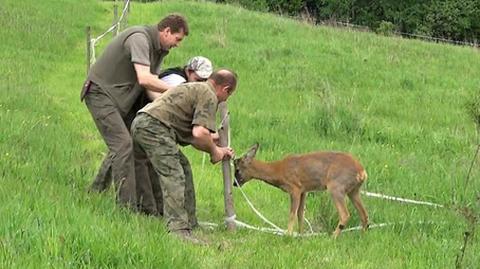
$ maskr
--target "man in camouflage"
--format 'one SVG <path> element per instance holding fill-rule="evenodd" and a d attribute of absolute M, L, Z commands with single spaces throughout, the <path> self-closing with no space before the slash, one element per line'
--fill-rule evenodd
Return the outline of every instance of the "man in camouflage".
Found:
<path fill-rule="evenodd" d="M 237 77 L 234 72 L 226 69 L 222 69 L 213 73 L 206 82 L 187 83 L 170 90 L 139 111 L 132 124 L 131 131 L 134 143 L 134 150 L 140 154 L 146 154 L 160 177 L 160 184 L 163 192 L 164 206 L 164 215 L 169 230 L 185 239 L 195 240 L 191 233 L 192 228 L 197 225 L 195 210 L 195 195 L 190 164 L 177 145 L 185 146 L 190 145 L 199 150 L 209 153 L 212 164 L 231 157 L 235 154 L 230 147 L 218 147 L 214 141 L 214 135 L 216 131 L 215 122 L 218 103 L 226 101 L 236 88 Z"/>
<path fill-rule="evenodd" d="M 132 141 L 128 127 L 130 121 L 129 116 L 134 109 L 134 105 L 145 88 L 152 91 L 163 92 L 171 88 L 170 86 L 158 78 L 161 62 L 168 53 L 170 49 L 176 47 L 188 33 L 188 26 L 185 18 L 177 14 L 171 14 L 164 18 L 156 26 L 135 26 L 127 29 L 114 38 L 90 70 L 88 76 L 81 93 L 81 100 L 85 100 L 86 105 L 92 116 L 97 127 L 109 149 L 109 153 L 103 162 L 92 188 L 101 191 L 106 187 L 104 178 L 108 178 L 110 164 L 113 179 L 117 188 L 117 201 L 122 205 L 136 209 L 137 205 L 135 170 Z"/>

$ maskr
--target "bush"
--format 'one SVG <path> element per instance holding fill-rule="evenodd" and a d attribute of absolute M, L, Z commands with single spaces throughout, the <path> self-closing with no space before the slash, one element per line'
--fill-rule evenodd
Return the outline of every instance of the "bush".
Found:
<path fill-rule="evenodd" d="M 382 20 L 375 32 L 378 34 L 379 34 L 387 36 L 392 36 L 394 33 L 395 29 L 395 25 L 392 23 L 388 21 L 384 21 Z"/>

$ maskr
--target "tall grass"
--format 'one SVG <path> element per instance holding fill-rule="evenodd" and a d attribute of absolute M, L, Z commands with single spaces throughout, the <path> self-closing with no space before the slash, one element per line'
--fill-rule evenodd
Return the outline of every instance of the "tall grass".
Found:
<path fill-rule="evenodd" d="M 84 29 L 89 24 L 97 35 L 111 24 L 111 2 L 64 0 L 60 1 L 2 0 L 0 7 L 0 35 L 6 37 L 0 44 L 0 177 L 0 268 L 74 267 L 113 268 L 252 268 L 451 268 L 462 257 L 460 265 L 467 269 L 478 266 L 479 237 L 474 228 L 478 226 L 479 203 L 478 160 L 474 160 L 469 181 L 467 176 L 477 145 L 478 90 L 480 83 L 479 53 L 476 49 L 442 45 L 309 25 L 276 16 L 249 11 L 233 6 L 181 1 L 164 1 L 147 4 L 132 3 L 129 24 L 153 24 L 170 11 L 186 14 L 192 31 L 182 44 L 167 56 L 164 67 L 182 65 L 190 56 L 203 55 L 211 58 L 217 67 L 224 66 L 236 70 L 240 77 L 239 87 L 229 104 L 231 114 L 232 144 L 239 155 L 255 142 L 260 142 L 259 159 L 276 160 L 287 154 L 321 150 L 349 151 L 358 157 L 368 170 L 369 178 L 364 190 L 443 204 L 448 208 L 437 209 L 363 197 L 372 222 L 393 224 L 364 233 L 348 232 L 335 241 L 329 235 L 306 238 L 282 237 L 245 229 L 232 233 L 223 230 L 223 189 L 219 166 L 202 165 L 202 154 L 188 148 L 184 150 L 191 160 L 195 178 L 199 220 L 221 224 L 217 228 L 196 232 L 211 242 L 207 247 L 192 246 L 177 240 L 166 233 L 163 221 L 123 211 L 115 206 L 112 192 L 100 195 L 87 194 L 86 190 L 106 150 L 84 105 L 79 102 L 79 91 L 85 76 Z M 289 202 L 286 194 L 261 183 L 253 182 L 244 186 L 244 190 L 258 209 L 277 225 L 286 226 Z M 306 215 L 316 232 L 331 233 L 337 221 L 337 215 L 327 193 L 315 193 L 308 196 Z M 238 219 L 259 226 L 265 226 L 248 207 L 238 190 L 234 190 L 235 207 Z M 350 227 L 357 225 L 359 218 L 351 206 Z M 103 39 L 96 50 L 100 52 L 108 41 Z M 473 232 L 464 246 L 464 233 Z"/>

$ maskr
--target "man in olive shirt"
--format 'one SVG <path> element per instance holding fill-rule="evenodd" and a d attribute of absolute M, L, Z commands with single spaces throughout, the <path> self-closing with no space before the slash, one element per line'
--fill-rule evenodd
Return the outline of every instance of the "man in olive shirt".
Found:
<path fill-rule="evenodd" d="M 139 111 L 132 124 L 131 131 L 134 142 L 135 151 L 143 152 L 147 155 L 155 170 L 160 176 L 161 187 L 163 192 L 164 206 L 164 215 L 169 230 L 188 240 L 196 240 L 191 234 L 192 226 L 196 224 L 195 207 L 195 196 L 190 165 L 187 159 L 179 149 L 177 144 L 184 146 L 191 145 L 200 150 L 209 153 L 212 163 L 217 163 L 223 159 L 232 157 L 234 153 L 230 147 L 220 147 L 215 144 L 212 134 L 216 132 L 215 120 L 218 103 L 226 101 L 236 88 L 237 77 L 234 72 L 226 69 L 222 69 L 213 73 L 206 82 L 199 82 L 183 84 L 171 89 Z"/>
<path fill-rule="evenodd" d="M 122 205 L 134 208 L 137 206 L 135 173 L 132 141 L 128 127 L 128 115 L 144 88 L 157 92 L 163 92 L 171 88 L 170 86 L 159 79 L 160 65 L 163 59 L 168 53 L 170 49 L 176 47 L 188 33 L 188 26 L 185 18 L 177 14 L 171 14 L 164 18 L 155 26 L 136 26 L 127 29 L 114 38 L 90 70 L 81 94 L 81 100 L 84 100 L 94 120 L 97 127 L 109 149 L 108 154 L 102 165 L 106 167 L 111 161 L 112 167 L 112 176 L 117 188 L 117 201 Z M 101 167 L 99 174 L 104 172 Z M 134 87 L 138 83 L 141 87 Z"/>

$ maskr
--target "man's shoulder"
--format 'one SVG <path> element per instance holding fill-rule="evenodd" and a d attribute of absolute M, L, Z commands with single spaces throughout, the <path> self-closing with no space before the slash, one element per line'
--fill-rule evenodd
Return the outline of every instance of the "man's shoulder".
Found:
<path fill-rule="evenodd" d="M 149 38 L 149 26 L 133 26 L 124 30 L 120 35 L 127 39 L 134 40 L 148 40 Z"/>
<path fill-rule="evenodd" d="M 146 25 L 135 25 L 137 26 L 132 26 L 125 29 L 124 32 L 128 32 L 132 33 L 141 32 L 139 33 L 146 32 L 147 32 L 150 26 Z"/>
<path fill-rule="evenodd" d="M 207 84 L 204 82 L 189 82 L 182 84 L 177 87 L 182 87 L 186 89 L 191 89 L 197 91 L 201 91 L 208 90 L 209 88 L 208 84 Z"/>
<path fill-rule="evenodd" d="M 188 95 L 203 96 L 215 95 L 213 91 L 210 90 L 210 86 L 205 82 L 190 82 L 186 83 L 183 83 L 177 87 L 181 87 L 183 91 L 185 91 Z"/>

